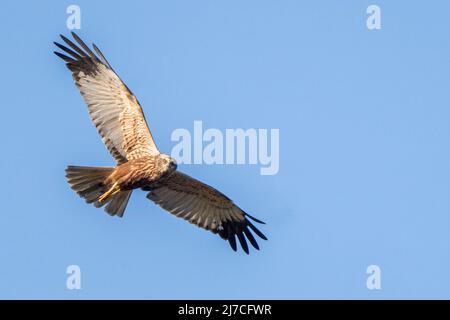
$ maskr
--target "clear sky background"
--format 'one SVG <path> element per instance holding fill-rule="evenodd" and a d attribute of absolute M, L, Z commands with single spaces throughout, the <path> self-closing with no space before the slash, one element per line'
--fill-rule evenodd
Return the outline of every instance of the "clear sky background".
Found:
<path fill-rule="evenodd" d="M 213 298 L 365 298 L 450 298 L 450 22 L 450 3 L 446 1 L 193 1 L 92 1 L 2 2 L 0 14 L 1 114 L 0 298 Z M 262 250 L 248 255 L 233 252 L 225 241 L 170 215 L 146 199 L 143 191 L 134 192 L 123 220 L 86 204 L 71 191 L 64 178 L 64 169 L 67 164 L 105 166 L 114 164 L 89 119 L 85 106 L 65 66 L 52 52 L 59 33 L 68 35 L 66 7 L 72 3 L 81 6 L 81 30 L 76 32 L 87 42 L 95 42 L 140 101 L 159 148 L 169 154 L 174 144 L 169 138 L 175 128 L 192 129 L 194 120 L 202 120 L 205 128 L 280 128 L 280 172 L 273 176 L 261 176 L 257 165 L 182 165 L 178 168 L 220 189 L 251 214 L 268 223 L 260 228 L 270 239 L 259 243 Z M 369 31 L 366 26 L 366 9 L 371 3 L 381 6 L 382 30 Z M 366 289 L 366 268 L 374 263 L 381 268 L 381 290 Z M 66 289 L 67 265 L 80 265 L 82 290 Z"/>

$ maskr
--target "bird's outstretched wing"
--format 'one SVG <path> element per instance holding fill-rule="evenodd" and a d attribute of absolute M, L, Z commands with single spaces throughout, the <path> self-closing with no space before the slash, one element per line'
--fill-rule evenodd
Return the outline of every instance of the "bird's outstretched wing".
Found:
<path fill-rule="evenodd" d="M 98 48 L 93 43 L 93 48 L 99 56 L 98 58 L 91 50 L 73 31 L 72 35 L 78 46 L 62 35 L 60 36 L 68 47 L 55 42 L 55 45 L 66 53 L 55 52 L 55 54 L 64 60 L 67 66 L 72 72 L 73 78 L 88 107 L 89 114 L 104 143 L 119 164 L 146 155 L 150 155 L 159 153 L 151 134 L 141 108 L 136 98 L 114 71 Z"/>
<path fill-rule="evenodd" d="M 262 239 L 267 240 L 267 238 L 250 222 L 248 218 L 259 223 L 264 223 L 247 214 L 238 207 L 227 197 L 217 190 L 189 176 L 176 170 L 172 175 L 152 188 L 147 197 L 167 211 L 200 227 L 218 234 L 224 239 L 229 241 L 232 249 L 236 251 L 236 238 L 237 236 L 243 250 L 248 254 L 249 252 L 247 240 L 251 243 L 254 248 L 260 249 L 253 235 L 250 231 L 251 230 Z"/>

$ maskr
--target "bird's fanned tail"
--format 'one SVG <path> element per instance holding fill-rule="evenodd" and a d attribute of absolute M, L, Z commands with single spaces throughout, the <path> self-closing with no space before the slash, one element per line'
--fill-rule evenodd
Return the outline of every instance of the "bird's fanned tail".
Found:
<path fill-rule="evenodd" d="M 109 188 L 109 186 L 103 183 L 109 175 L 113 172 L 114 168 L 112 167 L 94 167 L 72 166 L 68 166 L 66 170 L 66 177 L 69 184 L 74 191 L 88 203 L 92 203 L 97 207 L 101 207 L 106 204 L 105 210 L 108 214 L 122 217 L 132 192 L 133 190 L 121 191 L 102 202 L 98 200 Z"/>

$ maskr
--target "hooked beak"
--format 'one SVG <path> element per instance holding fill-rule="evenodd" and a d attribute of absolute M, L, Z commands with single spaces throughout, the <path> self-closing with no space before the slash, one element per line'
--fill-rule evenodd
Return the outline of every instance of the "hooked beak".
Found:
<path fill-rule="evenodd" d="M 176 170 L 177 169 L 177 165 L 176 161 L 173 160 L 172 162 L 171 160 L 170 167 L 172 170 Z"/>

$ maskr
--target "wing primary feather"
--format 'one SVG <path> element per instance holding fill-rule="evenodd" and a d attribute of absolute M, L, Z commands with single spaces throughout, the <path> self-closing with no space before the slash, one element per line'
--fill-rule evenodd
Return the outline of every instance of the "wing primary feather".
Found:
<path fill-rule="evenodd" d="M 83 51 L 70 40 L 63 35 L 60 35 L 60 36 L 64 42 L 68 45 L 80 55 L 83 57 L 87 57 L 86 53 Z"/>
<path fill-rule="evenodd" d="M 235 235 L 233 234 L 231 234 L 228 239 L 229 243 L 231 247 L 234 251 L 237 251 L 237 249 Z"/>
<path fill-rule="evenodd" d="M 227 236 L 229 243 L 231 247 L 234 251 L 237 251 L 237 249 L 235 235 L 231 228 L 231 225 L 228 225 L 227 230 Z"/>
<path fill-rule="evenodd" d="M 240 231 L 236 232 L 236 233 L 242 248 L 246 254 L 249 254 L 249 249 L 247 243 L 243 234 L 242 231 Z"/>
<path fill-rule="evenodd" d="M 268 240 L 266 236 L 254 226 L 251 222 L 247 220 L 248 225 L 251 229 L 253 231 L 261 238 L 265 240 Z"/>
<path fill-rule="evenodd" d="M 244 230 L 243 230 L 246 236 L 252 245 L 255 249 L 259 250 L 259 246 L 256 241 L 252 234 L 248 229 L 249 228 L 245 227 Z"/>
<path fill-rule="evenodd" d="M 243 212 L 245 216 L 249 217 L 251 219 L 256 222 L 261 224 L 265 224 L 266 223 L 250 215 L 245 212 Z"/>
<path fill-rule="evenodd" d="M 90 57 L 98 61 L 99 61 L 98 59 L 88 46 L 85 44 L 79 36 L 74 33 L 76 32 L 71 32 L 71 33 L 73 37 L 82 48 L 88 53 Z"/>
<path fill-rule="evenodd" d="M 70 55 L 74 58 L 78 60 L 82 59 L 81 58 L 81 56 L 77 54 L 77 53 L 66 47 L 56 42 L 53 43 L 56 45 L 56 46 Z"/>
<path fill-rule="evenodd" d="M 58 52 L 54 51 L 55 56 L 56 55 L 65 61 L 69 63 L 70 62 L 74 62 L 75 60 L 65 55 Z"/>
<path fill-rule="evenodd" d="M 94 49 L 99 56 L 103 63 L 108 66 L 112 71 L 113 69 L 105 57 L 97 46 L 94 43 L 92 44 Z"/>

